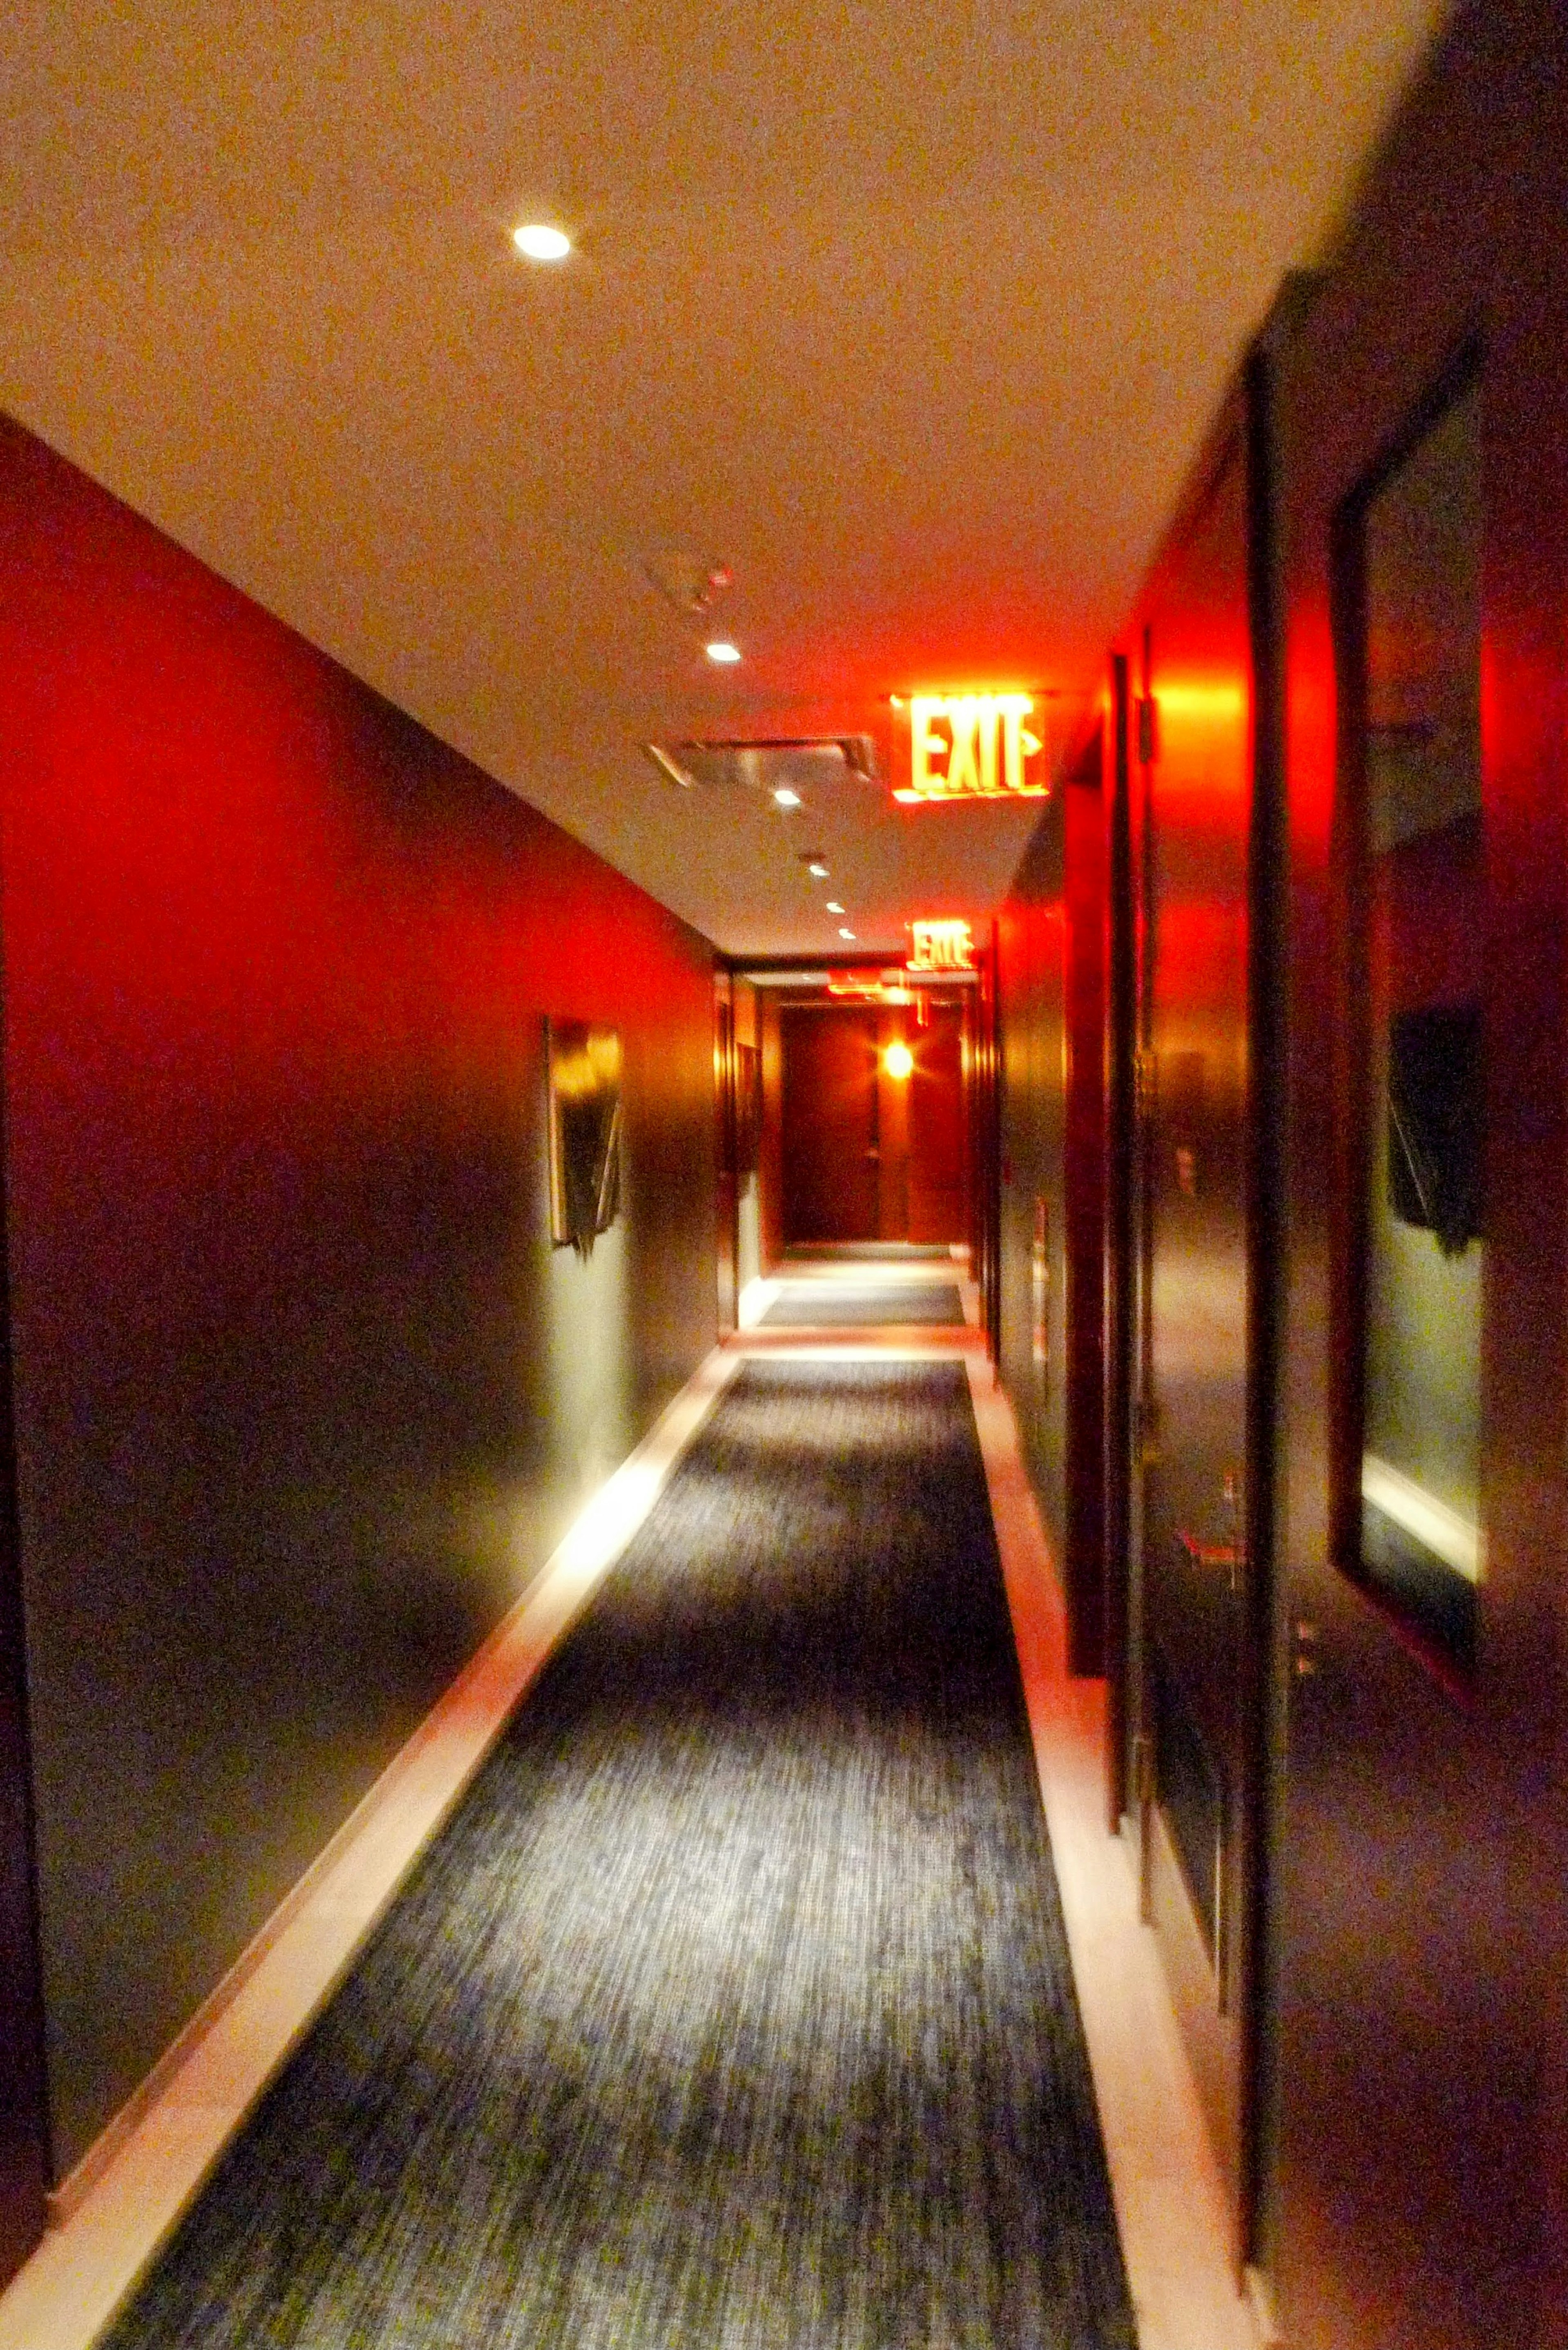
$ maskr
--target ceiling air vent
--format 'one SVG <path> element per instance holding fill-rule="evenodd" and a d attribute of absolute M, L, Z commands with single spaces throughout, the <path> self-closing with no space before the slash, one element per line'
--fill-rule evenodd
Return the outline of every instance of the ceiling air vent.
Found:
<path fill-rule="evenodd" d="M 648 754 L 667 779 L 683 787 L 711 794 L 742 790 L 767 795 L 787 788 L 803 795 L 877 779 L 877 748 L 870 735 L 857 734 L 845 737 L 774 741 L 682 741 L 645 744 Z"/>

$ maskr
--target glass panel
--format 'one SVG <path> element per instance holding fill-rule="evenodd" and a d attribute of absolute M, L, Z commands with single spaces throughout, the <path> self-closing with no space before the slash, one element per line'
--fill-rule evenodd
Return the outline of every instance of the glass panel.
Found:
<path fill-rule="evenodd" d="M 1480 1466 L 1480 1349 L 1483 1249 L 1482 863 L 1480 696 L 1481 526 L 1477 394 L 1449 410 L 1368 507 L 1366 525 L 1371 1150 L 1367 1189 L 1362 1570 L 1415 1627 L 1468 1669 L 1474 1662 L 1476 1595 L 1483 1566 Z"/>

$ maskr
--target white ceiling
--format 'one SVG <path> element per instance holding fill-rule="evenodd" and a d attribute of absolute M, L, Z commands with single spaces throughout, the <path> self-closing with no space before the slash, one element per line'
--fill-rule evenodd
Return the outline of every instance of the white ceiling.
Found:
<path fill-rule="evenodd" d="M 912 912 L 987 912 L 1007 885 L 1036 812 L 1029 806 L 898 810 L 866 786 L 786 817 L 766 801 L 679 792 L 640 752 L 644 739 L 877 728 L 888 693 L 919 684 L 1012 682 L 1085 694 L 1235 356 L 1284 269 L 1322 249 L 1397 90 L 1447 10 L 1443 0 L 906 0 L 761 8 L 732 0 L 341 6 L 299 0 L 254 9 L 207 0 L 13 0 L 0 53 L 0 403 L 232 579 L 734 952 L 823 954 L 837 942 L 822 899 L 837 891 L 863 945 L 891 948 Z M 722 674 L 701 657 L 704 627 L 654 591 L 643 562 L 674 546 L 734 567 L 719 616 L 747 658 Z M 508 232 L 536 217 L 559 219 L 578 246 L 556 271 L 521 262 Z M 832 885 L 809 882 L 795 851 L 823 846 Z"/>

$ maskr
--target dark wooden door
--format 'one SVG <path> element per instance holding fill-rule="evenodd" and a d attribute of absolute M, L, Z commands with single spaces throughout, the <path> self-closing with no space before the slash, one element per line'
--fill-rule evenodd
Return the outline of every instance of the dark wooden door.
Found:
<path fill-rule="evenodd" d="M 1564 2144 L 1564 1594 L 1568 1592 L 1564 937 L 1568 935 L 1563 719 L 1568 653 L 1568 401 L 1560 348 L 1568 300 L 1568 113 L 1560 0 L 1464 11 L 1375 172 L 1334 272 L 1287 360 L 1291 1063 L 1289 1273 L 1282 1348 L 1289 1711 L 1279 1936 L 1281 2130 L 1277 2237 L 1280 2313 L 1290 2350 L 1479 2350 L 1568 2341 L 1568 2144 Z"/>
<path fill-rule="evenodd" d="M 963 1015 L 961 1006 L 934 1006 L 927 1027 L 910 1025 L 906 1035 L 914 1058 L 909 1087 L 908 1238 L 913 1243 L 954 1243 L 967 1238 L 967 1136 L 963 1071 Z"/>
<path fill-rule="evenodd" d="M 717 972 L 714 983 L 715 1177 L 715 1243 L 717 1326 L 722 1335 L 736 1327 L 739 1284 L 738 1215 L 741 1148 L 739 1054 L 735 1033 L 734 983 L 729 972 Z"/>
<path fill-rule="evenodd" d="M 0 1271 L 0 2287 L 43 2239 L 49 2178 L 37 1916 L 35 1886 L 23 1617 L 20 1579 L 6 1284 Z"/>
<path fill-rule="evenodd" d="M 1246 447 L 1239 428 L 1224 449 L 1212 484 L 1156 577 L 1143 632 L 1141 1020 L 1144 1249 L 1141 1347 L 1142 1722 L 1151 1744 L 1155 1795 L 1145 1862 L 1147 1892 L 1211 2130 L 1240 2201 L 1243 2060 L 1241 1947 L 1243 1825 L 1253 1793 L 1246 1712 L 1249 1598 L 1244 1527 L 1248 1433 L 1248 879 L 1251 801 Z"/>
<path fill-rule="evenodd" d="M 1512 1562 L 1488 1546 L 1484 1360 L 1493 1237 L 1505 1240 L 1511 1170 L 1498 1151 L 1485 1211 L 1480 1178 L 1488 1151 L 1483 1031 L 1509 1019 L 1488 966 L 1487 832 L 1481 737 L 1482 387 L 1459 392 L 1345 515 L 1337 573 L 1345 787 L 1337 815 L 1337 1149 L 1329 1184 L 1330 1445 L 1326 1460 L 1326 1552 L 1299 1551 L 1290 1593 L 1292 1689 L 1286 1894 L 1284 2287 L 1301 2341 L 1317 2350 L 1471 2350 L 1509 2336 L 1521 2278 L 1512 2182 L 1534 2052 L 1521 2041 L 1532 1956 L 1512 1939 L 1511 1797 L 1499 1766 L 1529 1726 L 1506 1713 L 1508 1657 L 1490 1588 Z"/>
<path fill-rule="evenodd" d="M 785 1244 L 867 1241 L 879 1238 L 878 1024 L 877 1012 L 860 1009 L 791 1006 L 783 1012 L 782 1183 Z"/>
<path fill-rule="evenodd" d="M 14 1586 L 0 1595 L 0 2285 L 4 2284 L 43 2237 L 48 2179 L 45 2125 L 41 2016 L 28 1791 L 20 1610 Z"/>

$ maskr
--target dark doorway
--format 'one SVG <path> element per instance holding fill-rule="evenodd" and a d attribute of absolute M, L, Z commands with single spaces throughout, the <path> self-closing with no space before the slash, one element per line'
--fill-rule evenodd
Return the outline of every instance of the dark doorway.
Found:
<path fill-rule="evenodd" d="M 878 1020 L 874 1010 L 791 1006 L 782 1014 L 784 1237 L 786 1244 L 875 1240 L 879 1233 Z"/>
<path fill-rule="evenodd" d="M 783 1238 L 786 1246 L 859 1243 L 949 1246 L 962 1241 L 968 1231 L 971 1148 L 962 1003 L 913 1001 L 881 1004 L 795 1003 L 781 1011 Z"/>
<path fill-rule="evenodd" d="M 928 1024 L 909 1034 L 913 1064 L 909 1084 L 909 1156 L 908 1237 L 912 1243 L 951 1243 L 967 1232 L 967 1131 L 963 1076 L 963 1019 L 961 1006 L 933 1005 Z"/>

